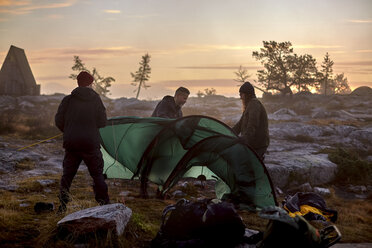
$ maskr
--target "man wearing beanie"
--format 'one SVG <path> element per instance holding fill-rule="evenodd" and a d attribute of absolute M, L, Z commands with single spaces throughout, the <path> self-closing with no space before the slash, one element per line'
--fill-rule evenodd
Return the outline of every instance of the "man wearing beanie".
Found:
<path fill-rule="evenodd" d="M 256 98 L 254 88 L 249 82 L 245 82 L 240 88 L 240 97 L 242 101 L 243 107 L 243 113 L 238 123 L 233 127 L 233 131 L 238 135 L 240 134 L 242 140 L 245 143 L 255 150 L 255 151 L 262 161 L 264 159 L 264 155 L 269 145 L 269 140 L 268 119 L 266 111 L 262 103 Z"/>
<path fill-rule="evenodd" d="M 60 200 L 59 213 L 66 211 L 66 205 L 69 200 L 69 190 L 81 162 L 84 161 L 88 169 L 90 175 L 93 179 L 93 187 L 96 201 L 101 205 L 109 203 L 108 188 L 104 180 L 103 171 L 103 163 L 102 154 L 100 150 L 100 141 L 99 128 L 106 126 L 106 110 L 98 94 L 92 88 L 93 78 L 87 71 L 81 71 L 77 77 L 77 82 L 79 87 L 75 88 L 70 95 L 64 97 L 55 116 L 55 124 L 63 133 L 63 146 L 65 149 L 65 154 L 63 162 L 63 174 L 61 178 L 59 198 Z"/>

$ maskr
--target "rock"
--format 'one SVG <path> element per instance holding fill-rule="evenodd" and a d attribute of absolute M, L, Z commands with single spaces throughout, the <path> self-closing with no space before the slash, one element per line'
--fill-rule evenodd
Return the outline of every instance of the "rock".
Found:
<path fill-rule="evenodd" d="M 294 192 L 312 192 L 313 190 L 313 189 L 310 183 L 306 183 L 302 184 L 296 187 L 289 189 L 289 191 Z"/>
<path fill-rule="evenodd" d="M 323 196 L 329 196 L 331 195 L 331 191 L 330 190 L 326 188 L 314 187 L 314 189 L 313 189 L 315 193 L 316 193 Z"/>
<path fill-rule="evenodd" d="M 278 110 L 272 114 L 269 114 L 268 117 L 271 120 L 289 120 L 293 119 L 298 115 L 292 110 L 287 108 L 283 108 Z"/>
<path fill-rule="evenodd" d="M 350 95 L 357 96 L 370 96 L 371 98 L 372 94 L 372 88 L 367 86 L 363 86 L 356 88 L 352 93 L 351 91 Z"/>
<path fill-rule="evenodd" d="M 172 195 L 174 198 L 181 198 L 186 196 L 187 194 L 180 190 L 177 190 L 173 192 Z"/>
<path fill-rule="evenodd" d="M 123 191 L 119 193 L 119 196 L 127 196 L 132 192 L 127 191 Z"/>
<path fill-rule="evenodd" d="M 48 179 L 45 179 L 41 180 L 35 180 L 40 183 L 40 185 L 44 186 L 48 186 L 53 184 L 57 181 L 56 180 Z"/>
<path fill-rule="evenodd" d="M 351 192 L 359 194 L 362 194 L 367 192 L 367 187 L 365 186 L 358 185 L 360 186 L 349 185 L 348 190 Z"/>
<path fill-rule="evenodd" d="M 278 187 L 275 187 L 275 189 L 278 195 L 283 195 L 283 191 Z"/>
<path fill-rule="evenodd" d="M 73 233 L 83 234 L 93 232 L 97 230 L 107 229 L 115 229 L 118 236 L 120 236 L 124 231 L 125 227 L 129 221 L 132 214 L 132 210 L 123 204 L 119 203 L 114 203 L 116 204 L 112 204 L 94 207 L 75 212 L 66 216 L 56 224 L 61 227 Z"/>
<path fill-rule="evenodd" d="M 286 150 L 278 151 L 269 151 L 265 158 L 265 165 L 275 186 L 282 188 L 294 187 L 308 182 L 311 185 L 316 186 L 331 182 L 333 179 L 337 170 L 337 165 L 328 160 L 328 154 L 316 154 L 314 149 L 317 146 L 307 146 L 309 147 L 299 146 L 290 151 Z M 282 148 L 287 146 L 283 145 Z"/>
<path fill-rule="evenodd" d="M 54 203 L 38 202 L 34 205 L 34 211 L 39 214 L 42 213 L 48 212 L 52 212 L 55 208 Z"/>

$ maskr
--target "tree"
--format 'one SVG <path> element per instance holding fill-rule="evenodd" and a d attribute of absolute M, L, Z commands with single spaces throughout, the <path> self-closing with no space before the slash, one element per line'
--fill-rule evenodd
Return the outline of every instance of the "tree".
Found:
<path fill-rule="evenodd" d="M 328 52 L 327 52 L 324 58 L 323 62 L 321 66 L 322 68 L 318 75 L 318 79 L 320 84 L 319 92 L 324 92 L 324 95 L 327 95 L 327 93 L 333 92 L 334 85 L 334 81 L 332 78 L 333 72 L 333 68 L 332 68 L 334 63 L 330 58 Z"/>
<path fill-rule="evenodd" d="M 278 43 L 274 41 L 263 41 L 264 48 L 260 48 L 260 52 L 256 51 L 253 52 L 252 55 L 256 60 L 260 60 L 263 65 L 265 69 L 263 70 L 258 70 L 258 82 L 266 88 L 266 91 L 275 90 L 273 91 L 278 91 L 285 95 L 286 93 L 292 94 L 291 85 L 291 64 L 293 60 L 292 56 L 293 50 L 291 42 L 286 42 Z"/>
<path fill-rule="evenodd" d="M 85 67 L 85 65 L 79 57 L 80 56 L 74 56 L 74 65 L 72 66 L 72 70 L 77 72 L 86 71 L 90 73 L 93 77 L 94 78 L 93 85 L 93 89 L 99 94 L 103 96 L 107 96 L 108 93 L 109 95 L 109 89 L 107 88 L 111 87 L 111 82 L 115 82 L 115 79 L 112 77 L 104 77 L 100 75 L 95 67 L 94 66 L 92 71 L 91 71 Z M 70 74 L 69 78 L 76 80 L 78 74 Z"/>
<path fill-rule="evenodd" d="M 141 87 L 142 87 L 146 89 L 151 86 L 147 85 L 146 86 L 146 81 L 148 81 L 150 77 L 151 69 L 149 65 L 150 59 L 151 57 L 147 52 L 142 58 L 141 62 L 139 63 L 140 65 L 139 69 L 135 73 L 131 73 L 131 75 L 133 78 L 134 79 L 132 84 L 133 86 L 137 86 L 138 84 L 138 88 L 135 90 L 133 91 L 136 92 L 137 90 L 136 98 L 137 100 L 141 89 Z"/>
<path fill-rule="evenodd" d="M 248 70 L 243 68 L 241 64 L 237 72 L 234 72 L 237 77 L 237 78 L 233 80 L 241 84 L 236 85 L 239 86 L 240 86 L 245 82 L 251 77 L 251 74 L 248 73 Z"/>
<path fill-rule="evenodd" d="M 316 63 L 316 59 L 312 57 L 312 55 L 307 54 L 298 56 L 297 54 L 293 54 L 295 55 L 291 58 L 292 60 L 291 64 L 292 76 L 293 85 L 297 87 L 298 92 L 305 91 L 310 91 L 310 87 L 314 87 L 316 83 L 317 70 Z"/>
<path fill-rule="evenodd" d="M 344 78 L 344 73 L 340 73 L 342 74 L 337 74 L 334 79 L 334 93 L 337 94 L 347 94 L 351 93 L 351 91 L 350 87 L 348 83 L 348 80 L 345 76 Z"/>
<path fill-rule="evenodd" d="M 205 96 L 209 96 L 216 95 L 216 89 L 212 88 L 211 89 L 207 88 L 203 90 L 205 91 Z"/>
<path fill-rule="evenodd" d="M 197 97 L 201 98 L 202 97 L 216 95 L 216 89 L 212 88 L 211 89 L 207 88 L 205 89 L 204 90 L 204 94 L 203 92 L 199 90 L 197 93 Z"/>

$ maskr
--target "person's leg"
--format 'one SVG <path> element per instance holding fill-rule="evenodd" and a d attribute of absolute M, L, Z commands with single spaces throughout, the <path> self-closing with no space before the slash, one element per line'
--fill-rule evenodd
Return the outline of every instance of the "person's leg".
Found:
<path fill-rule="evenodd" d="M 110 202 L 108 194 L 108 188 L 103 175 L 103 168 L 104 164 L 101 151 L 98 148 L 97 150 L 86 152 L 83 153 L 83 159 L 85 163 L 86 164 L 91 177 L 93 178 L 93 189 L 95 194 L 95 198 L 98 203 L 102 205 L 105 204 L 109 204 Z"/>
<path fill-rule="evenodd" d="M 66 209 L 66 205 L 69 201 L 69 190 L 72 183 L 73 179 L 76 174 L 80 164 L 82 160 L 78 153 L 65 150 L 65 154 L 63 162 L 63 174 L 61 178 L 60 185 L 60 190 L 59 197 L 61 205 L 60 207 L 60 211 L 64 211 Z"/>

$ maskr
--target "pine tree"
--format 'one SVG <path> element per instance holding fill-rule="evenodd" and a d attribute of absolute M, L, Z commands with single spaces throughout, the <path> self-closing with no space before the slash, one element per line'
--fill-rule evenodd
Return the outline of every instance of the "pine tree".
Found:
<path fill-rule="evenodd" d="M 136 92 L 137 90 L 136 99 L 138 99 L 140 92 L 140 91 L 142 87 L 146 89 L 151 86 L 147 85 L 146 86 L 146 81 L 148 81 L 150 77 L 151 69 L 149 64 L 151 56 L 147 53 L 142 57 L 141 63 L 140 61 L 139 65 L 140 64 L 139 70 L 134 73 L 131 73 L 132 78 L 134 79 L 132 84 L 133 86 L 137 86 L 138 84 L 138 88 L 135 90 L 133 91 Z"/>
<path fill-rule="evenodd" d="M 320 90 L 324 92 L 324 95 L 327 95 L 327 93 L 333 93 L 334 85 L 334 81 L 332 78 L 333 72 L 333 68 L 332 68 L 334 63 L 330 58 L 329 54 L 327 52 L 324 58 L 323 62 L 321 66 L 322 68 L 319 74 L 319 81 L 321 85 Z"/>

